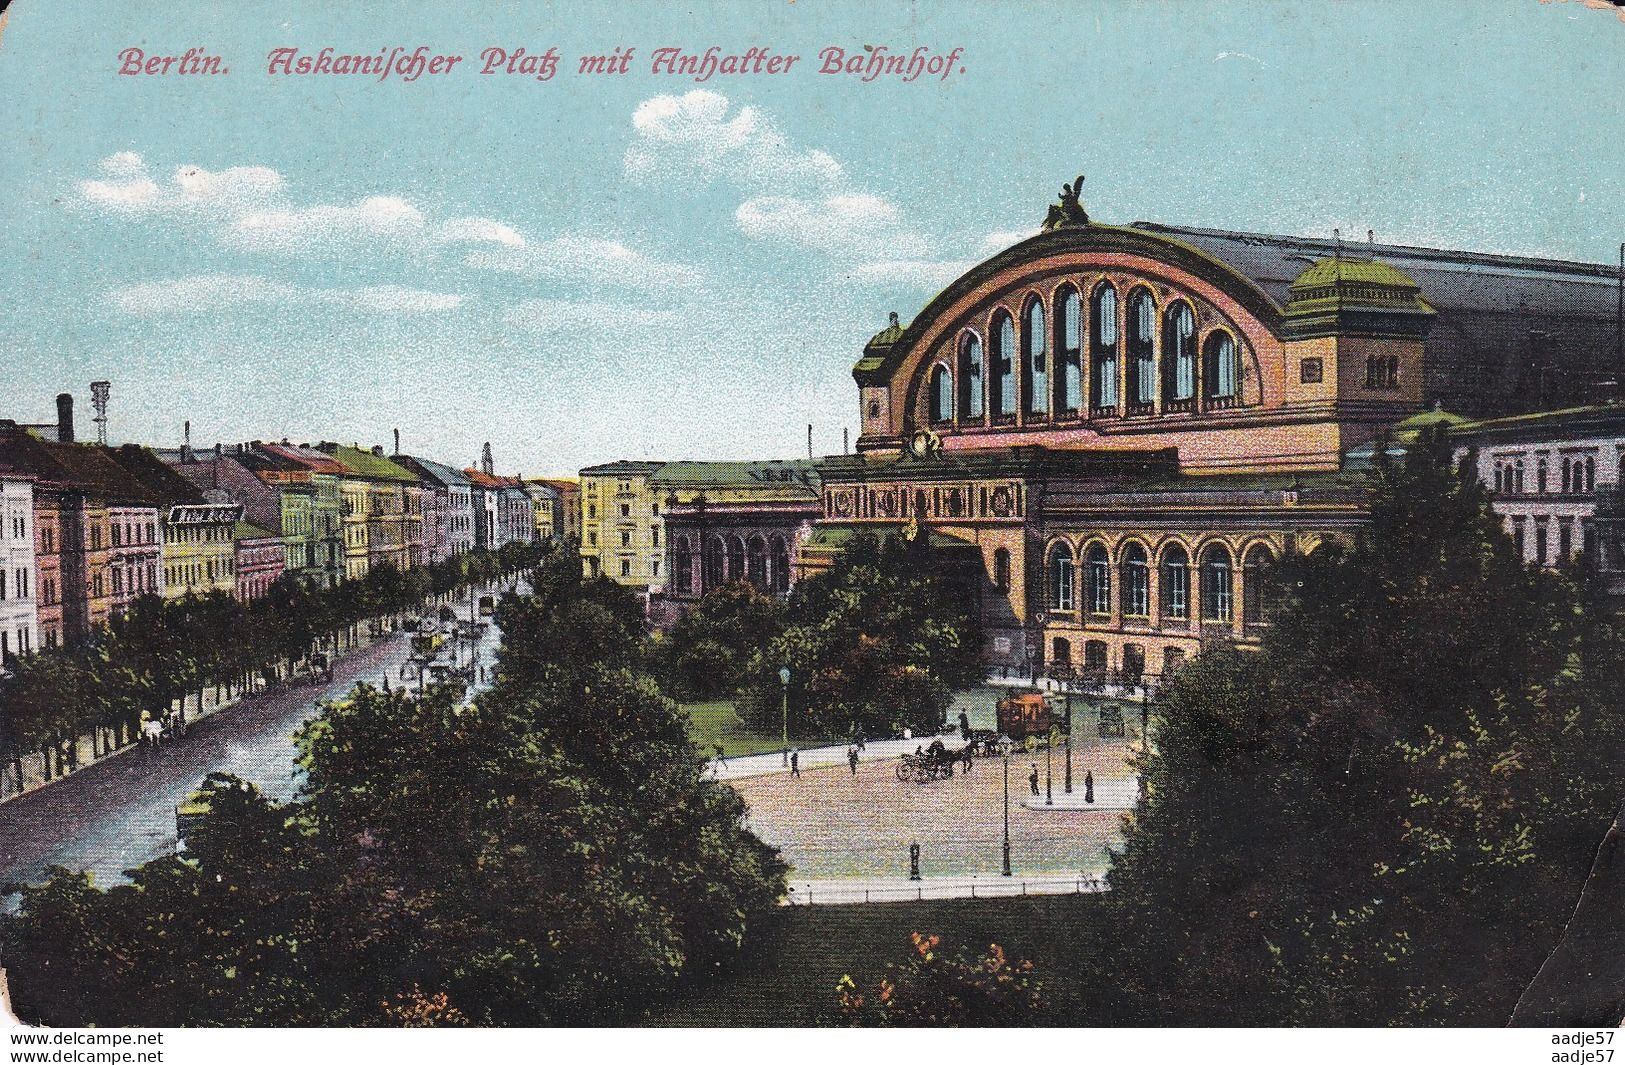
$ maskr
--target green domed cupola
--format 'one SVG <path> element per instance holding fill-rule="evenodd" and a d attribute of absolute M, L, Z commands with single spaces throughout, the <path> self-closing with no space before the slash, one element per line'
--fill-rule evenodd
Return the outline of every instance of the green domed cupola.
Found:
<path fill-rule="evenodd" d="M 1426 335 L 1436 311 L 1422 298 L 1420 286 L 1400 269 L 1374 258 L 1356 260 L 1335 255 L 1315 261 L 1289 285 L 1289 300 L 1283 312 L 1289 337 L 1296 339 L 1323 336 L 1359 336 L 1418 339 Z"/>

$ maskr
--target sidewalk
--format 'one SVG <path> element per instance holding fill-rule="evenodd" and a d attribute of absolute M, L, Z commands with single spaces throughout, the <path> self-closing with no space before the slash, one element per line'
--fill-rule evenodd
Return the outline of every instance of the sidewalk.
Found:
<path fill-rule="evenodd" d="M 1110 889 L 1103 879 L 1080 874 L 1037 874 L 1007 877 L 936 877 L 911 880 L 904 878 L 792 881 L 783 905 L 841 905 L 950 899 L 984 899 L 1032 896 L 1103 893 Z"/>
<path fill-rule="evenodd" d="M 714 779 L 729 780 L 790 771 L 780 751 L 760 754 L 733 756 L 719 762 L 714 758 L 708 763 Z M 867 763 L 897 760 L 901 755 L 913 753 L 917 748 L 930 746 L 933 741 L 939 739 L 950 748 L 960 748 L 965 744 L 956 731 L 939 735 L 905 739 L 869 741 L 859 754 L 860 762 Z M 799 748 L 799 768 L 803 771 L 834 766 L 846 767 L 850 743 L 810 748 Z"/>
<path fill-rule="evenodd" d="M 1137 805 L 1139 790 L 1139 778 L 1096 780 L 1094 787 L 1094 803 L 1086 802 L 1082 781 L 1075 777 L 1073 794 L 1065 794 L 1059 780 L 1053 785 L 1053 804 L 1047 804 L 1042 793 L 1036 797 L 1024 794 L 1019 804 L 1024 808 L 1040 812 L 1117 812 L 1134 809 Z"/>

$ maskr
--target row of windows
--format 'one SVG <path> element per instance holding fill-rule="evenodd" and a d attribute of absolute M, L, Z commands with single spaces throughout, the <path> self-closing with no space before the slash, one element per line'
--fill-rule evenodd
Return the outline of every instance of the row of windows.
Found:
<path fill-rule="evenodd" d="M 156 526 L 152 523 L 141 524 L 128 522 L 116 523 L 110 524 L 112 546 L 125 546 L 150 545 L 156 543 Z"/>
<path fill-rule="evenodd" d="M 1549 519 L 1545 516 L 1535 516 L 1533 520 L 1534 534 L 1534 561 L 1541 565 L 1561 562 L 1574 554 L 1574 521 L 1570 518 L 1557 519 L 1557 539 L 1555 556 L 1549 555 Z M 1524 516 L 1515 516 L 1509 520 L 1517 556 L 1521 559 L 1527 559 L 1526 521 Z M 1581 548 L 1588 552 L 1594 549 L 1594 531 L 1590 521 L 1581 520 Z"/>
<path fill-rule="evenodd" d="M 228 560 L 209 560 L 205 562 L 182 563 L 166 566 L 166 583 L 171 586 L 192 586 L 205 580 L 212 582 L 232 576 L 235 570 L 234 562 Z"/>
<path fill-rule="evenodd" d="M 1117 679 L 1124 684 L 1138 684 L 1143 682 L 1146 671 L 1146 658 L 1144 646 L 1128 643 L 1123 645 L 1121 662 Z M 1109 673 L 1109 648 L 1105 641 L 1093 639 L 1084 641 L 1082 673 L 1105 679 Z M 1066 637 L 1055 637 L 1052 643 L 1050 664 L 1053 669 L 1066 670 L 1072 667 L 1072 645 Z M 1163 650 L 1162 673 L 1163 678 L 1171 677 L 1185 664 L 1186 653 L 1178 647 L 1167 647 Z"/>
<path fill-rule="evenodd" d="M 1563 456 L 1561 460 L 1559 490 L 1562 494 L 1594 493 L 1596 484 L 1596 461 L 1594 456 Z M 1498 461 L 1494 467 L 1494 484 L 1496 493 L 1521 494 L 1525 492 L 1524 461 L 1520 459 Z M 1543 458 L 1536 462 L 1536 493 L 1544 494 L 1548 491 L 1549 463 Z M 1625 456 L 1621 456 L 1618 473 L 1620 483 L 1625 485 Z"/>
<path fill-rule="evenodd" d="M 1201 621 L 1229 623 L 1234 619 L 1234 563 L 1228 546 L 1214 542 L 1203 551 L 1200 561 Z M 1149 618 L 1152 609 L 1152 566 L 1144 546 L 1132 542 L 1124 546 L 1114 573 L 1118 583 L 1117 609 L 1124 618 Z M 1165 547 L 1159 564 L 1160 616 L 1169 620 L 1189 620 L 1191 608 L 1191 560 L 1185 548 L 1177 543 Z M 1096 542 L 1085 549 L 1082 561 L 1082 606 L 1089 614 L 1108 615 L 1113 612 L 1114 567 L 1105 546 Z M 1071 546 L 1061 542 L 1050 549 L 1046 570 L 1049 609 L 1062 613 L 1077 610 L 1078 569 Z M 1243 623 L 1258 624 L 1265 620 L 1265 602 L 1269 594 L 1267 571 L 1275 558 L 1261 543 L 1248 550 L 1242 565 Z"/>
<path fill-rule="evenodd" d="M 694 583 L 695 544 L 692 538 L 683 536 L 673 541 L 674 589 L 684 592 L 706 592 L 730 581 L 745 580 L 760 590 L 781 593 L 788 592 L 790 567 L 789 546 L 783 535 L 773 534 L 770 538 L 755 534 L 747 539 L 737 535 L 706 537 L 700 551 L 700 587 L 696 590 Z"/>
<path fill-rule="evenodd" d="M 1236 340 L 1227 329 L 1213 328 L 1202 342 L 1199 367 L 1196 316 L 1189 302 L 1176 299 L 1163 313 L 1160 345 L 1155 301 L 1149 289 L 1138 286 L 1129 293 L 1126 316 L 1120 314 L 1116 286 L 1102 281 L 1090 294 L 1089 330 L 1083 329 L 1081 293 L 1069 282 L 1057 290 L 1054 329 L 1049 328 L 1044 302 L 1035 296 L 1024 307 L 1018 347 L 1016 318 L 1000 307 L 991 320 L 985 360 L 981 336 L 969 328 L 960 335 L 953 364 L 935 363 L 928 379 L 928 418 L 935 424 L 1014 421 L 1018 404 L 1028 419 L 1080 417 L 1086 401 L 1092 416 L 1153 413 L 1160 389 L 1163 411 L 1195 410 L 1199 390 L 1203 405 L 1214 409 L 1236 405 L 1240 397 L 1241 368 Z M 1084 351 L 1087 345 L 1088 391 L 1085 396 Z"/>
<path fill-rule="evenodd" d="M 4 664 L 15 655 L 26 655 L 32 653 L 32 629 L 28 626 L 19 626 L 15 632 L 15 643 L 13 644 L 11 632 L 0 630 L 0 664 Z"/>
<path fill-rule="evenodd" d="M 7 574 L 6 570 L 0 570 L 0 601 L 8 598 L 23 599 L 29 598 L 29 582 L 30 570 L 26 567 L 18 567 L 12 573 L 12 578 L 9 597 L 7 583 Z"/>
<path fill-rule="evenodd" d="M 28 526 L 26 517 L 21 515 L 12 516 L 10 523 L 10 534 L 13 539 L 26 539 L 28 535 Z"/>

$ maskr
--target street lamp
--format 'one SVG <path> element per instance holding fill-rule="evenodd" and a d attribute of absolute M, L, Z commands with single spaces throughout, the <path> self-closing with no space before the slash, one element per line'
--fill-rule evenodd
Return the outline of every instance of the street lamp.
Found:
<path fill-rule="evenodd" d="M 1065 694 L 1065 780 L 1064 789 L 1066 794 L 1072 794 L 1072 759 L 1070 742 L 1072 733 L 1072 707 L 1071 702 L 1072 690 L 1072 678 L 1069 674 L 1063 681 Z"/>
<path fill-rule="evenodd" d="M 1003 759 L 1004 775 L 1003 837 L 1002 856 L 1002 876 L 1012 876 L 1010 856 L 1009 815 L 1009 772 L 1010 756 L 1013 746 L 1008 736 L 1000 736 L 999 749 Z"/>
<path fill-rule="evenodd" d="M 777 671 L 781 682 L 781 730 L 782 746 L 781 751 L 782 765 L 788 766 L 788 688 L 791 677 L 791 670 L 786 666 Z"/>
<path fill-rule="evenodd" d="M 1046 753 L 1045 780 L 1045 806 L 1053 806 L 1052 783 L 1052 759 L 1053 743 L 1055 736 L 1052 729 L 1045 747 Z"/>

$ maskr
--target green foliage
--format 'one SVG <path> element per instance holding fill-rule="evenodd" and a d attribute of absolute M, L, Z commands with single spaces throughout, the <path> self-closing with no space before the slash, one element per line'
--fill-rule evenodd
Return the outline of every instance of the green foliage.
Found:
<path fill-rule="evenodd" d="M 626 665 L 642 638 L 636 600 L 613 585 L 543 572 L 533 597 L 507 597 L 498 609 L 504 630 L 495 690 L 466 705 L 450 687 L 432 687 L 419 697 L 359 685 L 297 736 L 304 781 L 296 802 L 276 806 L 231 777 L 210 778 L 202 798 L 210 810 L 190 833 L 184 857 L 155 860 L 134 871 L 132 883 L 99 892 L 82 876 L 57 870 L 46 884 L 24 889 L 18 915 L 0 922 L 0 939 L 23 1016 L 50 1024 L 239 1025 L 591 1024 L 612 1022 L 680 988 L 724 971 L 783 893 L 785 868 L 775 852 L 743 829 L 744 806 L 732 789 L 704 778 L 703 761 L 687 739 L 685 717 L 648 676 Z"/>
<path fill-rule="evenodd" d="M 785 609 L 781 602 L 744 581 L 733 581 L 713 590 L 675 624 L 658 645 L 662 676 L 674 696 L 687 699 L 705 699 L 734 694 L 747 683 L 752 656 L 765 644 L 782 633 Z"/>
<path fill-rule="evenodd" d="M 32 749 L 46 752 L 48 769 L 75 756 L 73 739 L 100 727 L 124 743 L 133 741 L 143 713 L 162 717 L 174 703 L 211 686 L 243 684 L 254 674 L 274 675 L 334 640 L 336 633 L 359 623 L 412 610 L 431 594 L 447 594 L 462 586 L 524 571 L 538 564 L 545 547 L 509 543 L 498 553 L 472 552 L 432 566 L 403 573 L 388 566 L 373 567 L 364 578 L 325 589 L 312 588 L 287 575 L 277 581 L 263 597 L 244 604 L 219 592 L 167 601 L 144 595 L 81 645 L 13 659 L 13 676 L 0 683 L 0 755 L 12 759 Z"/>
<path fill-rule="evenodd" d="M 1625 783 L 1618 663 L 1625 638 L 1596 595 L 1561 576 L 1520 565 L 1472 476 L 1452 468 L 1444 441 L 1426 437 L 1401 464 L 1381 464 L 1374 477 L 1370 524 L 1352 545 L 1283 561 L 1274 577 L 1284 594 L 1258 654 L 1210 648 L 1157 696 L 1153 751 L 1142 766 L 1147 794 L 1111 867 L 1114 954 L 1122 963 L 1121 1007 L 1130 1021 L 1139 1002 L 1171 1004 L 1158 1023 L 1350 1024 L 1431 1023 L 1501 1024 L 1562 929 Z"/>
<path fill-rule="evenodd" d="M 974 608 L 933 563 L 925 543 L 910 544 L 896 538 L 883 541 L 866 534 L 854 537 L 829 570 L 800 581 L 789 600 L 783 632 L 759 649 L 748 669 L 744 716 L 760 729 L 778 725 L 783 691 L 777 670 L 790 667 L 789 703 L 791 736 L 818 734 L 848 735 L 855 726 L 872 735 L 897 734 L 905 728 L 930 731 L 941 727 L 953 692 L 981 681 L 980 640 Z"/>
<path fill-rule="evenodd" d="M 998 943 L 990 944 L 984 957 L 972 958 L 962 951 L 950 956 L 940 951 L 940 936 L 911 933 L 911 954 L 903 964 L 890 963 L 872 990 L 862 990 L 850 975 L 843 975 L 836 987 L 835 1017 L 838 1023 L 866 1027 L 946 1027 L 971 1026 L 1012 1027 L 1037 1023 L 1048 1006 L 1030 961 L 1011 963 Z"/>

